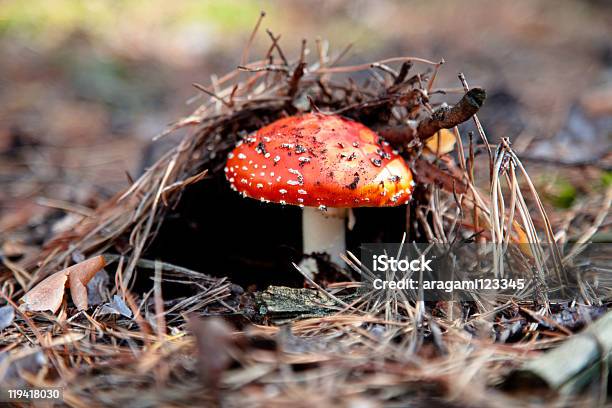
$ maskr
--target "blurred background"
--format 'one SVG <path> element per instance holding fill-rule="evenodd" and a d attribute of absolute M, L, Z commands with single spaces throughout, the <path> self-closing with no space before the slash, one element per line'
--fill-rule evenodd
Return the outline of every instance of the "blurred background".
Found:
<path fill-rule="evenodd" d="M 580 194 L 600 190 L 611 183 L 610 152 L 612 121 L 612 1 L 544 0 L 503 2 L 489 1 L 341 1 L 282 1 L 126 0 L 120 1 L 30 0 L 26 1 L 0 1 L 0 235 L 27 223 L 36 229 L 36 218 L 59 209 L 77 215 L 87 215 L 97 204 L 128 184 L 163 148 L 151 145 L 152 138 L 175 120 L 190 113 L 198 103 L 194 82 L 207 84 L 240 63 L 241 54 L 262 9 L 267 13 L 262 26 L 281 36 L 280 43 L 288 57 L 296 57 L 304 37 L 313 51 L 318 38 L 336 54 L 352 44 L 342 64 L 374 61 L 380 58 L 407 55 L 446 61 L 437 79 L 437 87 L 459 88 L 457 73 L 464 72 L 470 85 L 486 87 L 489 96 L 480 116 L 492 139 L 510 136 L 517 150 L 536 167 L 548 162 L 556 166 L 541 171 L 536 179 L 552 206 L 570 208 Z M 270 46 L 265 31 L 261 29 L 249 55 L 254 59 Z M 166 143 L 176 143 L 178 134 L 166 138 Z"/>

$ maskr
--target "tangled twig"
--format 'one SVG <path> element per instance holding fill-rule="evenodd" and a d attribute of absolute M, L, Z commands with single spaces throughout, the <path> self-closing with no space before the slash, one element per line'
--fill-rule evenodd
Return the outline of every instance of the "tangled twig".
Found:
<path fill-rule="evenodd" d="M 450 107 L 446 106 L 441 107 L 435 111 L 432 115 L 422 120 L 415 125 L 411 124 L 405 124 L 394 126 L 385 127 L 378 130 L 379 134 L 392 144 L 399 145 L 406 145 L 415 139 L 426 140 L 440 130 L 454 127 L 470 119 L 482 106 L 486 98 L 486 93 L 484 89 L 480 88 L 473 88 L 466 93 L 458 103 Z"/>

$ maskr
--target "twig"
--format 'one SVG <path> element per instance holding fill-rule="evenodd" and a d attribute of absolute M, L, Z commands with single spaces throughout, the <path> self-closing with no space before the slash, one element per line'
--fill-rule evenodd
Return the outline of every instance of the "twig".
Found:
<path fill-rule="evenodd" d="M 231 107 L 228 102 L 227 102 L 222 98 L 213 92 L 207 89 L 202 85 L 197 83 L 193 83 L 192 85 L 197 89 L 206 94 L 221 102 L 227 107 Z"/>
<path fill-rule="evenodd" d="M 250 49 L 261 24 L 261 23 L 266 15 L 265 11 L 261 11 L 258 19 L 254 28 L 253 29 L 241 56 L 241 65 L 248 63 Z"/>
<path fill-rule="evenodd" d="M 419 62 L 431 65 L 437 65 L 438 63 L 425 59 L 416 57 L 395 57 L 376 61 L 372 63 L 368 63 L 350 66 L 334 67 L 324 67 L 320 68 L 315 71 L 317 73 L 345 73 L 361 71 L 369 69 L 372 67 L 372 64 L 386 64 L 394 62 Z"/>
<path fill-rule="evenodd" d="M 408 124 L 383 128 L 378 130 L 379 134 L 389 142 L 396 145 L 407 145 L 411 140 L 418 139 L 423 141 L 431 137 L 437 132 L 442 129 L 450 129 L 470 119 L 482 106 L 486 97 L 486 93 L 484 89 L 478 88 L 474 88 L 468 91 L 458 103 L 451 107 L 442 107 L 435 111 L 432 116 L 424 119 L 415 126 L 412 126 Z"/>
<path fill-rule="evenodd" d="M 489 180 L 492 180 L 493 176 L 493 157 L 488 139 L 480 122 L 478 118 L 474 112 L 473 119 L 478 132 L 484 143 L 486 147 L 489 160 Z M 463 73 L 459 73 L 458 77 L 464 88 L 464 91 L 469 92 L 469 87 L 466 79 Z"/>
<path fill-rule="evenodd" d="M 486 93 L 484 89 L 480 88 L 474 88 L 467 92 L 457 104 L 449 108 L 445 107 L 436 110 L 431 117 L 420 122 L 417 128 L 418 136 L 422 141 L 432 136 L 441 129 L 449 129 L 462 123 L 468 120 L 481 108 L 486 98 Z"/>
<path fill-rule="evenodd" d="M 279 39 L 280 40 L 281 36 L 279 35 L 275 37 L 273 33 L 268 29 L 266 29 L 266 31 L 273 43 L 272 47 L 276 48 L 277 51 L 285 66 L 289 65 L 288 61 L 278 43 Z"/>

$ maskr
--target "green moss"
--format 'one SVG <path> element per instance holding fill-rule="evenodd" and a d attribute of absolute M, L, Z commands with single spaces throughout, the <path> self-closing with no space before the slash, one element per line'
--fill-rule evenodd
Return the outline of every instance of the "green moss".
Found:
<path fill-rule="evenodd" d="M 39 35 L 53 30 L 57 34 L 71 31 L 78 28 L 88 27 L 93 28 L 110 24 L 113 11 L 111 7 L 112 2 L 105 2 L 98 0 L 93 0 L 85 2 L 74 0 L 57 0 L 53 1 L 37 0 L 30 0 L 26 1 L 19 1 L 5 2 L 0 9 L 0 32 L 12 31 L 28 35 Z"/>
<path fill-rule="evenodd" d="M 612 171 L 607 171 L 605 172 L 604 172 L 601 178 L 601 182 L 603 186 L 607 188 L 608 187 L 612 186 Z"/>
<path fill-rule="evenodd" d="M 214 24 L 218 28 L 222 30 L 248 30 L 252 29 L 261 10 L 261 3 L 253 1 L 186 1 L 181 11 L 177 16 L 176 23 L 188 23 L 204 21 Z"/>
<path fill-rule="evenodd" d="M 545 196 L 555 207 L 560 208 L 570 208 L 576 200 L 577 196 L 577 190 L 567 179 L 559 178 L 554 180 L 549 185 L 549 187 L 546 192 Z"/>

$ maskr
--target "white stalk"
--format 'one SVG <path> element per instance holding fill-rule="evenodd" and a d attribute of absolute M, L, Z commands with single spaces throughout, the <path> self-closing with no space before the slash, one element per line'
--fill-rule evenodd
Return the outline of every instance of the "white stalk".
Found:
<path fill-rule="evenodd" d="M 324 252 L 329 254 L 331 261 L 339 265 L 343 262 L 339 254 L 344 254 L 346 250 L 345 229 L 347 214 L 347 208 L 330 208 L 326 211 L 322 211 L 314 207 L 304 207 L 302 219 L 303 227 L 303 253 L 308 254 Z"/>

